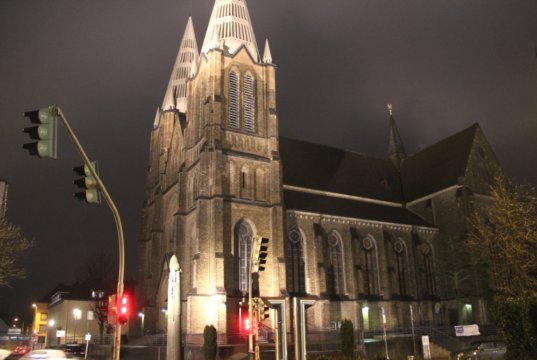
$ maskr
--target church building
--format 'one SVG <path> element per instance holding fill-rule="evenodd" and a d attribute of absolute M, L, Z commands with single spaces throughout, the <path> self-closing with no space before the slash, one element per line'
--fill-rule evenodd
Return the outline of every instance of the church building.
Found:
<path fill-rule="evenodd" d="M 166 328 L 168 262 L 172 254 L 177 256 L 181 270 L 182 331 L 186 346 L 201 346 L 204 325 L 215 325 L 221 343 L 233 344 L 238 340 L 240 303 L 248 298 L 248 276 L 253 238 L 264 237 L 270 240 L 266 268 L 259 276 L 260 296 L 267 299 L 284 299 L 290 308 L 294 297 L 314 299 L 314 305 L 307 310 L 308 332 L 333 333 L 344 319 L 350 319 L 356 328 L 366 332 L 382 329 L 385 317 L 388 328 L 409 327 L 412 321 L 417 325 L 485 324 L 490 322 L 488 310 L 489 285 L 471 254 L 465 250 L 464 239 L 469 227 L 469 215 L 477 208 L 490 201 L 489 186 L 500 169 L 496 158 L 479 125 L 474 124 L 414 154 L 406 154 L 390 106 L 386 121 L 389 147 L 385 159 L 280 136 L 276 96 L 276 71 L 268 41 L 260 54 L 245 0 L 216 0 L 202 46 L 198 48 L 192 18 L 188 20 L 162 105 L 158 108 L 151 133 L 150 152 L 142 230 L 139 244 L 140 258 L 138 299 L 144 314 L 145 332 L 162 333 Z M 272 315 L 262 325 L 269 332 L 277 326 Z"/>

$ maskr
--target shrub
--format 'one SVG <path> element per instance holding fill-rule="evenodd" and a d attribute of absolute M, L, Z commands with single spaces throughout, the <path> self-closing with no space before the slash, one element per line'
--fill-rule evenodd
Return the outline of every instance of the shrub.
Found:
<path fill-rule="evenodd" d="M 341 335 L 341 348 L 344 355 L 348 357 L 353 357 L 354 353 L 354 327 L 352 321 L 345 318 L 342 323 L 340 331 Z"/>
<path fill-rule="evenodd" d="M 206 325 L 204 329 L 203 336 L 204 341 L 203 346 L 204 358 L 207 360 L 213 360 L 216 358 L 217 350 L 217 333 L 216 328 L 212 325 Z"/>

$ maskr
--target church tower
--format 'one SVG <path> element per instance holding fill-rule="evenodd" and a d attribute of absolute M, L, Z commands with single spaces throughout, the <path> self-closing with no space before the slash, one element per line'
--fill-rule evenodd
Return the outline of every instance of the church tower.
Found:
<path fill-rule="evenodd" d="M 158 109 L 151 138 L 150 159 L 141 243 L 140 294 L 146 319 L 146 327 L 157 332 L 165 329 L 165 314 L 159 310 L 166 308 L 168 260 L 173 253 L 178 257 L 181 269 L 182 331 L 188 343 L 201 344 L 204 325 L 216 326 L 221 341 L 232 342 L 239 331 L 239 303 L 248 297 L 248 269 L 250 261 L 252 239 L 259 236 L 270 238 L 269 255 L 265 271 L 260 276 L 261 297 L 280 297 L 285 286 L 285 271 L 283 241 L 282 178 L 278 147 L 278 119 L 276 113 L 275 69 L 267 40 L 263 58 L 259 53 L 248 10 L 246 0 L 216 0 L 201 50 L 198 55 L 193 25 L 189 19 L 162 106 Z"/>

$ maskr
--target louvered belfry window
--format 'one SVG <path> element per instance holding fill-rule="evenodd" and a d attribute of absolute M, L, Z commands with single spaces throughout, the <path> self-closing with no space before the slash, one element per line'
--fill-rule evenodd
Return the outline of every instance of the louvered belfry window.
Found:
<path fill-rule="evenodd" d="M 231 129 L 240 130 L 251 133 L 256 133 L 256 125 L 255 116 L 256 112 L 255 95 L 255 78 L 252 74 L 248 73 L 245 75 L 241 84 L 239 74 L 235 71 L 230 71 L 228 81 L 229 89 L 229 126 Z M 240 88 L 239 84 L 243 86 Z"/>
<path fill-rule="evenodd" d="M 250 132 L 255 132 L 255 93 L 254 89 L 255 87 L 255 81 L 252 75 L 248 74 L 244 78 L 244 130 Z"/>
<path fill-rule="evenodd" d="M 238 74 L 232 70 L 229 74 L 229 127 L 235 129 L 239 129 L 239 91 L 238 86 L 239 88 Z"/>

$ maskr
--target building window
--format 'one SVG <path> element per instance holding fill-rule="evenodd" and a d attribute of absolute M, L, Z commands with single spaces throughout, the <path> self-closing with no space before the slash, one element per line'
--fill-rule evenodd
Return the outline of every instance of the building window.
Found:
<path fill-rule="evenodd" d="M 398 291 L 399 295 L 404 296 L 408 295 L 407 292 L 407 256 L 406 247 L 403 241 L 400 239 L 395 242 L 393 246 L 395 259 L 395 271 L 396 279 L 398 286 Z"/>
<path fill-rule="evenodd" d="M 359 261 L 361 273 L 361 285 L 360 287 L 364 295 L 379 295 L 378 268 L 378 260 L 376 242 L 372 236 L 368 236 L 363 239 L 359 251 Z"/>
<path fill-rule="evenodd" d="M 235 129 L 239 129 L 239 81 L 238 74 L 234 71 L 229 72 L 229 124 L 230 128 Z"/>
<path fill-rule="evenodd" d="M 243 106 L 244 112 L 244 130 L 248 132 L 254 133 L 256 131 L 255 122 L 255 80 L 251 74 L 247 74 L 244 78 L 244 102 Z"/>
<path fill-rule="evenodd" d="M 344 280 L 344 275 L 343 252 L 341 240 L 339 236 L 334 232 L 328 236 L 329 260 L 330 262 L 327 270 L 327 287 L 329 294 L 334 295 L 342 295 L 345 293 Z"/>
<path fill-rule="evenodd" d="M 287 269 L 286 273 L 287 277 L 287 288 L 290 294 L 306 294 L 305 279 L 304 243 L 300 231 L 297 229 L 292 229 L 289 233 L 287 239 L 287 244 L 286 259 Z"/>
<path fill-rule="evenodd" d="M 423 294 L 427 297 L 432 297 L 436 295 L 436 287 L 434 271 L 433 257 L 433 253 L 431 245 L 427 242 L 423 242 L 423 243 L 419 245 L 419 249 L 421 257 L 420 277 L 422 290 Z"/>
<path fill-rule="evenodd" d="M 252 234 L 252 230 L 249 224 L 244 221 L 240 221 L 235 227 L 235 236 L 236 252 L 238 259 L 238 265 L 239 289 L 245 296 L 248 292 L 249 285 L 248 283 L 250 266 L 251 256 Z"/>

